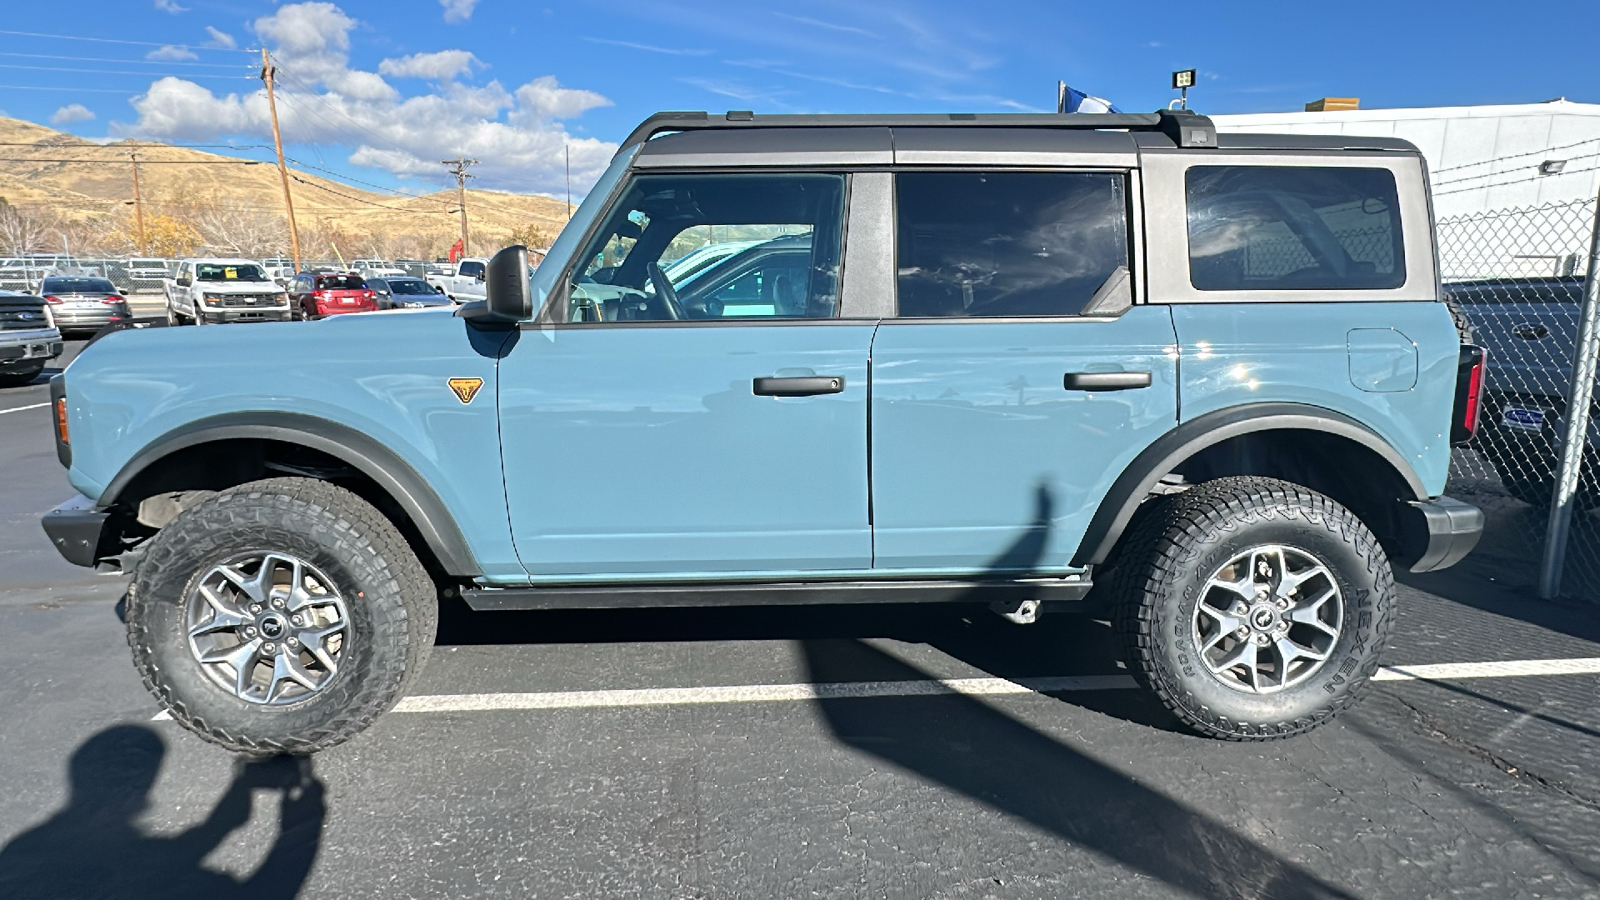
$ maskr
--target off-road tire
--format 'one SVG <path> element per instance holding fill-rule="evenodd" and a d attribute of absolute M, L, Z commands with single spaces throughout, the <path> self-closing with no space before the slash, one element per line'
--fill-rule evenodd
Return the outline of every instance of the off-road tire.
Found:
<path fill-rule="evenodd" d="M 206 740 L 249 754 L 309 754 L 349 740 L 397 703 L 427 661 L 438 628 L 437 588 L 396 527 L 368 502 L 344 488 L 310 478 L 272 478 L 228 489 L 184 511 L 152 538 L 129 591 L 126 615 L 128 639 L 136 666 L 146 686 L 173 718 Z M 196 578 L 228 556 L 255 549 L 292 553 L 317 567 L 335 583 L 348 608 L 351 647 L 335 678 L 312 698 L 288 706 L 267 706 L 244 701 L 209 680 L 190 651 L 184 627 L 184 605 Z"/>
<path fill-rule="evenodd" d="M 1112 576 L 1113 617 L 1131 673 L 1189 728 L 1201 735 L 1229 740 L 1258 741 L 1289 737 L 1317 728 L 1358 699 L 1379 667 L 1379 657 L 1391 626 L 1396 593 L 1388 558 L 1371 532 L 1353 513 L 1326 496 L 1293 483 L 1263 477 L 1228 477 L 1205 482 L 1177 495 L 1153 500 L 1134 522 Z M 1343 595 L 1343 626 L 1324 664 L 1304 681 L 1275 693 L 1251 694 L 1230 688 L 1201 664 L 1191 631 L 1195 608 L 1207 579 L 1237 553 L 1261 544 L 1282 544 L 1308 552 L 1329 568 Z"/>

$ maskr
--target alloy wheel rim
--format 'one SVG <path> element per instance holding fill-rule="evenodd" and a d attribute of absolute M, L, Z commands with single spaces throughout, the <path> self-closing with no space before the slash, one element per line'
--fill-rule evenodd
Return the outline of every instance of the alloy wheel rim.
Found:
<path fill-rule="evenodd" d="M 1233 556 L 1207 579 L 1195 607 L 1191 632 L 1195 648 L 1208 671 L 1227 687 L 1246 693 L 1271 694 L 1302 683 L 1322 669 L 1340 637 L 1344 621 L 1343 597 L 1336 579 L 1327 565 L 1307 551 L 1284 545 L 1272 544 L 1252 547 Z"/>
<path fill-rule="evenodd" d="M 246 702 L 273 706 L 293 705 L 318 696 L 337 676 L 350 651 L 348 607 L 333 582 L 314 565 L 288 553 L 253 551 L 235 555 L 211 567 L 195 582 L 185 603 L 185 624 L 189 649 L 209 679 L 221 689 Z"/>

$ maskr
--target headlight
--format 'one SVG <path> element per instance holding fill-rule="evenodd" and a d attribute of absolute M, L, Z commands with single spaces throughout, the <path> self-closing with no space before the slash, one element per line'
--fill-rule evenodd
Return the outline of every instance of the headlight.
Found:
<path fill-rule="evenodd" d="M 207 304 L 220 304 L 223 300 L 222 295 L 208 293 L 203 295 L 202 300 Z"/>

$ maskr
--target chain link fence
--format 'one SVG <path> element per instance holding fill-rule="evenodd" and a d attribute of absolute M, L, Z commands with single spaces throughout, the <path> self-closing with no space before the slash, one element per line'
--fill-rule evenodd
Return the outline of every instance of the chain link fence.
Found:
<path fill-rule="evenodd" d="M 1479 431 L 1469 447 L 1458 449 L 1453 457 L 1449 492 L 1483 508 L 1488 520 L 1484 538 L 1473 559 L 1516 587 L 1537 584 L 1562 446 L 1597 201 L 1591 199 L 1447 217 L 1437 221 L 1439 263 L 1445 290 L 1464 338 L 1488 349 Z M 1600 459 L 1600 433 L 1592 421 L 1587 432 L 1562 581 L 1564 594 L 1600 602 L 1600 474 L 1593 464 Z"/>

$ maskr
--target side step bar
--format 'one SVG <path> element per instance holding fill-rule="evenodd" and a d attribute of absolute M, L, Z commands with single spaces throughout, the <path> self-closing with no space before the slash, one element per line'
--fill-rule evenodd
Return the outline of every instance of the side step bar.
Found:
<path fill-rule="evenodd" d="M 472 609 L 482 611 L 728 606 L 888 603 L 904 602 L 925 603 L 952 602 L 988 603 L 1029 600 L 1051 603 L 1053 608 L 1083 602 L 1093 585 L 1087 576 L 1002 581 L 918 580 L 878 580 L 843 582 L 719 583 L 656 584 L 644 586 L 628 584 L 464 589 L 460 595 Z"/>

